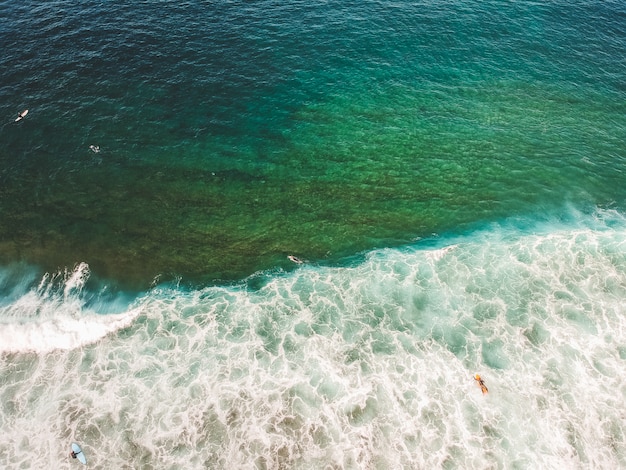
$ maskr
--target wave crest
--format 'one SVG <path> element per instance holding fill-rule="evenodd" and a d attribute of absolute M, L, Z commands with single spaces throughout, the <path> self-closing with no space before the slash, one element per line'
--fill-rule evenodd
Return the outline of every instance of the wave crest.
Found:
<path fill-rule="evenodd" d="M 108 294 L 106 285 L 97 293 L 88 291 L 85 287 L 91 274 L 87 263 L 81 262 L 72 269 L 64 269 L 54 273 L 45 273 L 36 283 L 37 275 L 35 269 L 21 265 L 4 268 L 0 274 L 0 289 L 5 300 L 0 306 L 0 353 L 9 353 L 33 351 L 43 353 L 58 349 L 73 349 L 95 342 L 113 332 L 129 326 L 139 313 L 139 308 L 129 308 L 131 303 L 129 298 L 123 294 Z"/>

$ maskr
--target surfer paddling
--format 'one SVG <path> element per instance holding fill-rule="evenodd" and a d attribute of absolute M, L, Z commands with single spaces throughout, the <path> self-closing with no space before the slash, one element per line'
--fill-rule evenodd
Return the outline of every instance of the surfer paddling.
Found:
<path fill-rule="evenodd" d="M 20 113 L 18 113 L 18 117 L 15 120 L 15 122 L 17 122 L 23 119 L 28 113 L 28 108 Z"/>
<path fill-rule="evenodd" d="M 480 387 L 483 394 L 487 394 L 488 393 L 488 389 L 484 382 L 484 381 L 479 374 L 475 374 L 474 379 Z"/>
<path fill-rule="evenodd" d="M 297 264 L 303 264 L 303 261 L 295 256 L 291 255 L 288 255 L 288 259 L 293 262 Z"/>

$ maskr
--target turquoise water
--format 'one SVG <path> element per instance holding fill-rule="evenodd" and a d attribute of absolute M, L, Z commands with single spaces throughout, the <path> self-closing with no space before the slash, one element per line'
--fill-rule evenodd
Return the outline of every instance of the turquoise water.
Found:
<path fill-rule="evenodd" d="M 95 468 L 617 468 L 626 466 L 626 439 L 624 435 L 625 272 L 626 8 L 619 2 L 270 2 L 22 2 L 0 1 L 0 117 L 0 357 L 0 465 L 9 468 L 64 467 L 71 442 L 79 442 Z M 480 372 L 491 392 L 483 396 L 472 378 Z M 20 122 L 13 121 L 24 108 L 30 111 Z"/>

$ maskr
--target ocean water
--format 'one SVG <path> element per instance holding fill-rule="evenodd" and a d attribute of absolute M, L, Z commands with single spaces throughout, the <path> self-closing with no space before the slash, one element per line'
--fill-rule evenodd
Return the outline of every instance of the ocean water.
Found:
<path fill-rule="evenodd" d="M 70 468 L 69 445 L 78 441 L 92 468 L 173 469 L 619 468 L 626 468 L 626 184 L 626 8 L 622 2 L 251 1 L 182 2 L 0 1 L 0 288 L 0 467 L 5 468 Z M 481 374 L 490 392 L 483 395 L 472 376 Z"/>

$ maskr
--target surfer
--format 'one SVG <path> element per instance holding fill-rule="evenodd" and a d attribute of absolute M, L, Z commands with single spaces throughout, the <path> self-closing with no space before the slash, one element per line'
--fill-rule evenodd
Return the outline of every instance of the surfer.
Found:
<path fill-rule="evenodd" d="M 71 450 L 70 455 L 73 459 L 77 459 L 78 461 L 84 465 L 86 465 L 87 462 L 85 456 L 83 452 L 79 445 L 75 443 L 71 443 Z"/>
<path fill-rule="evenodd" d="M 301 264 L 304 262 L 298 258 L 297 257 L 292 255 L 288 255 L 288 259 L 297 264 Z"/>
<path fill-rule="evenodd" d="M 95 145 L 90 145 L 90 151 L 91 149 L 94 153 L 98 153 L 100 151 L 100 147 Z"/>
<path fill-rule="evenodd" d="M 15 122 L 17 122 L 24 118 L 28 113 L 28 108 L 20 113 L 18 113 L 18 117 L 15 120 Z"/>
<path fill-rule="evenodd" d="M 488 389 L 484 382 L 484 381 L 479 374 L 475 374 L 474 380 L 476 380 L 481 389 L 482 393 L 484 394 L 488 393 Z"/>

